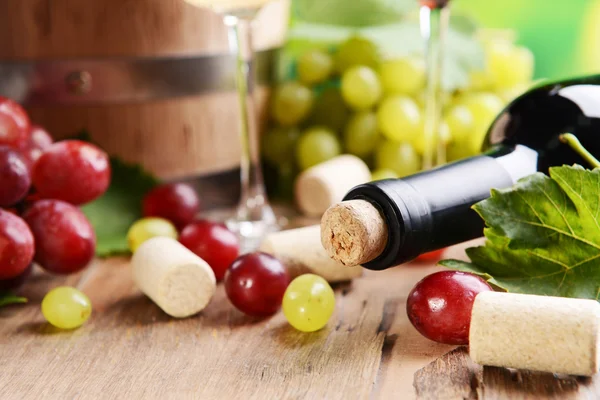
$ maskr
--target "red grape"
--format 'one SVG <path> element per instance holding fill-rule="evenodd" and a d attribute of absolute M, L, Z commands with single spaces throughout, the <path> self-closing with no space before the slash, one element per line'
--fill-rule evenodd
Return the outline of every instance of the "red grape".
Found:
<path fill-rule="evenodd" d="M 29 168 L 32 169 L 33 165 L 46 149 L 52 145 L 53 139 L 47 131 L 41 127 L 33 124 L 30 129 L 29 139 L 21 146 L 19 150 L 26 160 L 27 160 Z"/>
<path fill-rule="evenodd" d="M 222 280 L 227 269 L 238 256 L 239 252 L 239 240 L 237 236 L 224 225 L 219 223 L 203 220 L 199 220 L 188 224 L 182 231 L 180 235 L 179 240 L 182 244 L 207 262 L 212 268 L 217 280 Z"/>
<path fill-rule="evenodd" d="M 34 186 L 42 198 L 47 198 L 63 200 L 75 205 L 87 203 L 99 197 L 108 189 L 111 173 L 109 159 L 106 153 L 92 144 L 76 140 L 67 140 L 55 143 L 48 148 L 44 152 L 34 165 L 32 177 Z"/>
<path fill-rule="evenodd" d="M 27 142 L 30 128 L 30 122 L 26 112 L 19 104 L 7 98 L 0 96 L 0 145 L 6 145 L 17 148 Z"/>
<path fill-rule="evenodd" d="M 0 291 L 8 291 L 17 289 L 23 285 L 27 279 L 31 274 L 33 268 L 33 264 L 29 264 L 24 271 L 17 276 L 13 278 L 5 279 L 0 279 Z"/>
<path fill-rule="evenodd" d="M 181 183 L 174 183 L 159 186 L 147 193 L 143 200 L 143 213 L 144 217 L 160 217 L 169 220 L 180 229 L 184 227 L 194 219 L 200 208 L 200 201 L 196 192 L 191 186 Z"/>
<path fill-rule="evenodd" d="M 488 283 L 476 275 L 455 271 L 442 271 L 430 275 L 419 281 L 409 294 L 407 301 L 407 312 L 409 319 L 415 328 L 424 336 L 434 341 L 447 344 L 460 345 L 468 344 L 469 330 L 473 303 L 478 293 L 492 290 Z"/>
<path fill-rule="evenodd" d="M 279 310 L 285 291 L 291 280 L 287 270 L 279 260 L 268 254 L 257 252 L 240 256 L 231 265 L 225 275 L 224 285 L 228 298 L 235 307 L 246 314 L 252 316 L 270 316 Z"/>
<path fill-rule="evenodd" d="M 0 279 L 2 280 L 14 278 L 20 275 L 28 266 L 32 262 L 34 255 L 34 237 L 30 229 L 23 219 L 7 211 L 0 209 Z"/>
<path fill-rule="evenodd" d="M 5 146 L 0 146 L 0 206 L 7 207 L 16 204 L 26 196 L 29 191 L 31 184 L 31 180 L 30 173 L 24 158 L 15 150 Z"/>
<path fill-rule="evenodd" d="M 96 242 L 96 238 L 92 227 L 86 217 L 77 207 L 59 200 L 38 200 L 24 213 L 23 217 L 30 227 L 35 239 L 35 261 L 48 271 L 58 274 L 67 274 L 79 271 L 89 264 L 94 255 Z"/>
<path fill-rule="evenodd" d="M 445 248 L 443 249 L 435 250 L 430 252 L 424 253 L 418 256 L 416 259 L 417 262 L 435 262 L 439 261 L 442 257 L 445 250 Z"/>

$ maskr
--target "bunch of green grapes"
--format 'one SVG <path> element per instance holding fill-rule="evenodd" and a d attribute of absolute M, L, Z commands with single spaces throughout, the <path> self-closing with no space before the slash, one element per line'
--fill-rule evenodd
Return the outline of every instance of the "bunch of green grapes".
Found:
<path fill-rule="evenodd" d="M 422 170 L 422 154 L 428 150 L 435 152 L 441 146 L 445 147 L 447 161 L 453 161 L 479 153 L 489 126 L 507 103 L 531 86 L 533 71 L 533 55 L 528 49 L 517 45 L 505 38 L 487 37 L 481 40 L 485 53 L 485 68 L 479 71 L 470 71 L 470 85 L 452 93 L 444 93 L 442 120 L 434 140 L 427 144 L 424 138 L 424 93 L 426 82 L 426 67 L 424 57 L 414 55 L 398 58 L 383 58 L 374 43 L 360 37 L 351 37 L 339 45 L 336 51 L 310 50 L 296 60 L 297 80 L 283 83 L 275 88 L 271 110 L 272 127 L 263 138 L 263 156 L 267 163 L 289 174 L 289 170 L 301 171 L 344 153 L 353 154 L 365 160 L 372 169 L 373 180 L 406 176 Z"/>

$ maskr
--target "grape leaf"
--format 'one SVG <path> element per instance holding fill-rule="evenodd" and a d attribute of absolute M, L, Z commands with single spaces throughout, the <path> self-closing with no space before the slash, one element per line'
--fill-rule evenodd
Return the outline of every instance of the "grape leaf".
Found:
<path fill-rule="evenodd" d="M 492 190 L 491 197 L 472 206 L 485 222 L 486 245 L 466 249 L 471 263 L 456 260 L 442 260 L 440 264 L 452 269 L 475 273 L 487 279 L 491 284 L 510 292 L 581 298 L 598 299 L 600 294 L 600 169 L 587 170 L 579 166 L 551 167 L 549 176 L 539 173 L 523 178 L 513 187 L 501 190 Z"/>
<path fill-rule="evenodd" d="M 9 293 L 0 292 L 0 307 L 6 306 L 14 304 L 20 304 L 27 303 L 28 299 L 24 297 L 20 297 Z"/>
<path fill-rule="evenodd" d="M 126 236 L 129 228 L 135 220 L 141 217 L 141 202 L 144 195 L 157 184 L 156 179 L 146 172 L 140 166 L 127 164 L 115 157 L 111 157 L 111 163 L 112 175 L 110 187 L 104 195 L 91 203 L 84 205 L 82 209 L 94 228 L 97 238 L 96 255 L 102 257 L 129 253 Z"/>

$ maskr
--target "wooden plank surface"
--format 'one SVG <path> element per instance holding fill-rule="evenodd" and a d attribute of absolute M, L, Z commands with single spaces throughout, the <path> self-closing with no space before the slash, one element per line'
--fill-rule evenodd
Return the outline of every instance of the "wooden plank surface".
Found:
<path fill-rule="evenodd" d="M 133 287 L 127 259 L 111 259 L 97 262 L 81 274 L 63 279 L 38 273 L 23 290 L 30 299 L 29 305 L 0 309 L 0 399 L 165 399 L 178 398 L 213 399 L 314 399 L 512 398 L 598 398 L 600 391 L 594 379 L 556 378 L 549 374 L 517 373 L 498 368 L 482 368 L 471 363 L 464 349 L 434 343 L 420 336 L 410 325 L 405 313 L 405 298 L 416 281 L 439 268 L 432 265 L 408 265 L 380 272 L 366 272 L 362 278 L 336 286 L 336 311 L 325 330 L 309 334 L 298 332 L 289 327 L 280 313 L 267 320 L 254 320 L 239 313 L 228 303 L 221 285 L 208 308 L 198 316 L 183 320 L 172 320 Z M 93 317 L 80 330 L 61 332 L 47 325 L 39 312 L 39 302 L 48 289 L 62 284 L 76 286 L 88 294 L 94 305 Z"/>

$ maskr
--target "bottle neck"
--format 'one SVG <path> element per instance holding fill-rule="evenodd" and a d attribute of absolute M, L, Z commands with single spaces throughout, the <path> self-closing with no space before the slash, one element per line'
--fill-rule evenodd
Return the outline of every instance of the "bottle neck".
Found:
<path fill-rule="evenodd" d="M 346 196 L 344 200 L 362 199 L 370 202 L 379 209 L 388 226 L 388 239 L 386 247 L 379 257 L 363 265 L 366 269 L 381 270 L 410 261 L 421 254 L 479 237 L 483 232 L 483 223 L 481 219 L 471 207 L 476 203 L 489 197 L 491 188 L 501 189 L 511 186 L 519 179 L 537 171 L 537 152 L 523 146 L 497 146 L 484 155 L 473 157 L 402 179 L 393 179 L 373 182 L 355 187 Z"/>

